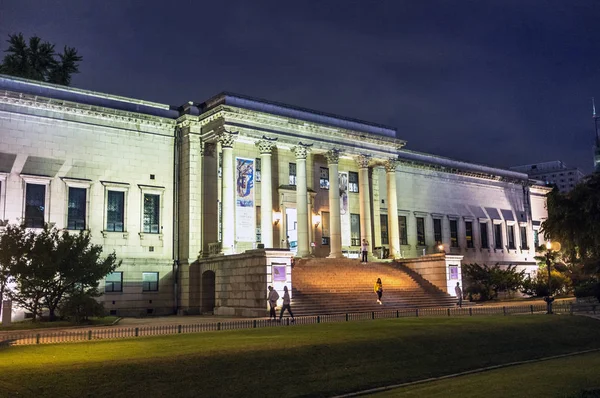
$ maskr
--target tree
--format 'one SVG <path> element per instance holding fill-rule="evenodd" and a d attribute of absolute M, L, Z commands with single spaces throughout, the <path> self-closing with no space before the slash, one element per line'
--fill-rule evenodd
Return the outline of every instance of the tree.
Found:
<path fill-rule="evenodd" d="M 542 224 L 542 231 L 548 239 L 559 241 L 562 247 L 562 254 L 569 266 L 576 293 L 581 292 L 600 291 L 600 173 L 596 172 L 584 180 L 568 193 L 560 193 L 556 188 L 548 194 L 547 199 L 548 218 Z M 597 288 L 587 289 L 577 289 L 579 285 L 592 285 L 596 284 Z M 600 301 L 600 292 L 597 297 Z"/>
<path fill-rule="evenodd" d="M 485 301 L 497 297 L 500 291 L 514 291 L 520 288 L 524 278 L 524 271 L 516 272 L 516 266 L 513 265 L 503 268 L 496 264 L 490 267 L 485 264 L 481 265 L 474 263 L 472 264 L 464 264 L 462 270 L 465 283 L 465 291 L 471 297 L 478 295 L 481 301 Z"/>
<path fill-rule="evenodd" d="M 90 244 L 91 234 L 83 231 L 77 234 L 70 233 L 46 226 L 39 232 L 30 231 L 23 225 L 9 225 L 0 237 L 0 247 L 7 247 L 9 252 L 0 259 L 8 262 L 8 267 L 17 287 L 9 290 L 9 295 L 14 301 L 34 314 L 34 319 L 41 314 L 43 307 L 48 309 L 51 321 L 56 320 L 56 311 L 62 300 L 72 295 L 97 287 L 99 281 L 119 266 L 114 252 L 101 260 L 102 246 Z"/>
<path fill-rule="evenodd" d="M 21 33 L 9 35 L 8 41 L 9 45 L 2 63 L 0 65 L 0 72 L 8 75 L 64 85 L 70 85 L 72 75 L 79 72 L 79 62 L 83 59 L 77 53 L 75 48 L 65 46 L 62 54 L 56 54 L 54 45 L 36 36 L 31 37 L 28 43 Z"/>

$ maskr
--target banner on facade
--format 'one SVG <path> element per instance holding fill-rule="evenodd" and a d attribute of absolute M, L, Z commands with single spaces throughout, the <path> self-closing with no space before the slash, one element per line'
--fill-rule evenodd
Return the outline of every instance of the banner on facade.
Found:
<path fill-rule="evenodd" d="M 254 202 L 254 159 L 236 158 L 236 211 L 235 215 L 236 237 L 236 242 L 255 242 L 256 237 L 255 232 L 256 228 Z"/>
<path fill-rule="evenodd" d="M 340 210 L 341 232 L 341 240 L 342 246 L 351 246 L 350 218 L 349 204 L 348 191 L 348 172 L 339 172 L 339 180 L 340 202 Z"/>

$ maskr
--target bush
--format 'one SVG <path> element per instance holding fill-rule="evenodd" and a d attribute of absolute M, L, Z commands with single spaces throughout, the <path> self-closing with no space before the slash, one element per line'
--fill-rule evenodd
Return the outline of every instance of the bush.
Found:
<path fill-rule="evenodd" d="M 100 317 L 105 315 L 105 310 L 103 304 L 99 302 L 95 299 L 96 295 L 95 292 L 85 291 L 83 292 L 77 292 L 70 295 L 62 302 L 59 308 L 59 312 L 63 318 L 76 323 L 81 323 L 89 320 L 90 317 Z"/>
<path fill-rule="evenodd" d="M 493 266 L 481 265 L 474 263 L 472 264 L 463 264 L 463 272 L 465 291 L 472 301 L 477 295 L 481 301 L 485 301 L 497 298 L 500 291 L 511 292 L 519 289 L 523 283 L 524 275 L 524 271 L 516 272 L 516 266 L 512 265 L 505 268 L 501 267 L 497 264 Z"/>
<path fill-rule="evenodd" d="M 548 279 L 547 274 L 544 270 L 540 270 L 537 274 L 535 278 L 525 279 L 522 286 L 521 291 L 523 294 L 535 297 L 544 297 L 549 295 L 562 294 L 568 294 L 572 289 L 572 283 L 570 278 L 566 275 L 560 272 L 553 270 L 551 272 L 551 286 L 552 292 L 548 295 Z"/>
<path fill-rule="evenodd" d="M 588 297 L 596 297 L 600 302 L 600 282 L 593 278 L 583 281 L 574 288 L 574 293 L 577 298 Z"/>

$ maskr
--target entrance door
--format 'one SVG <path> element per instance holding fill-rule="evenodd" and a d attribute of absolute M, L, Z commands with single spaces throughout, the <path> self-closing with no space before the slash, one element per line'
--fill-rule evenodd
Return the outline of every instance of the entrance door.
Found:
<path fill-rule="evenodd" d="M 215 271 L 205 271 L 202 275 L 202 302 L 201 313 L 214 313 L 215 301 Z"/>
<path fill-rule="evenodd" d="M 290 249 L 296 254 L 297 248 L 297 212 L 295 208 L 286 208 L 286 219 L 287 237 L 290 243 Z"/>

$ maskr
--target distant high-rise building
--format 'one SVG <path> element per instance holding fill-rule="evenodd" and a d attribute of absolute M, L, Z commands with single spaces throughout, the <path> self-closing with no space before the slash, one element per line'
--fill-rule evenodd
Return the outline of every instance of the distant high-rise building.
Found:
<path fill-rule="evenodd" d="M 547 184 L 555 184 L 561 192 L 568 192 L 585 176 L 583 172 L 577 168 L 571 168 L 561 161 L 557 160 L 512 167 L 509 169 L 516 171 L 526 173 L 528 174 L 530 178 L 543 181 Z"/>

